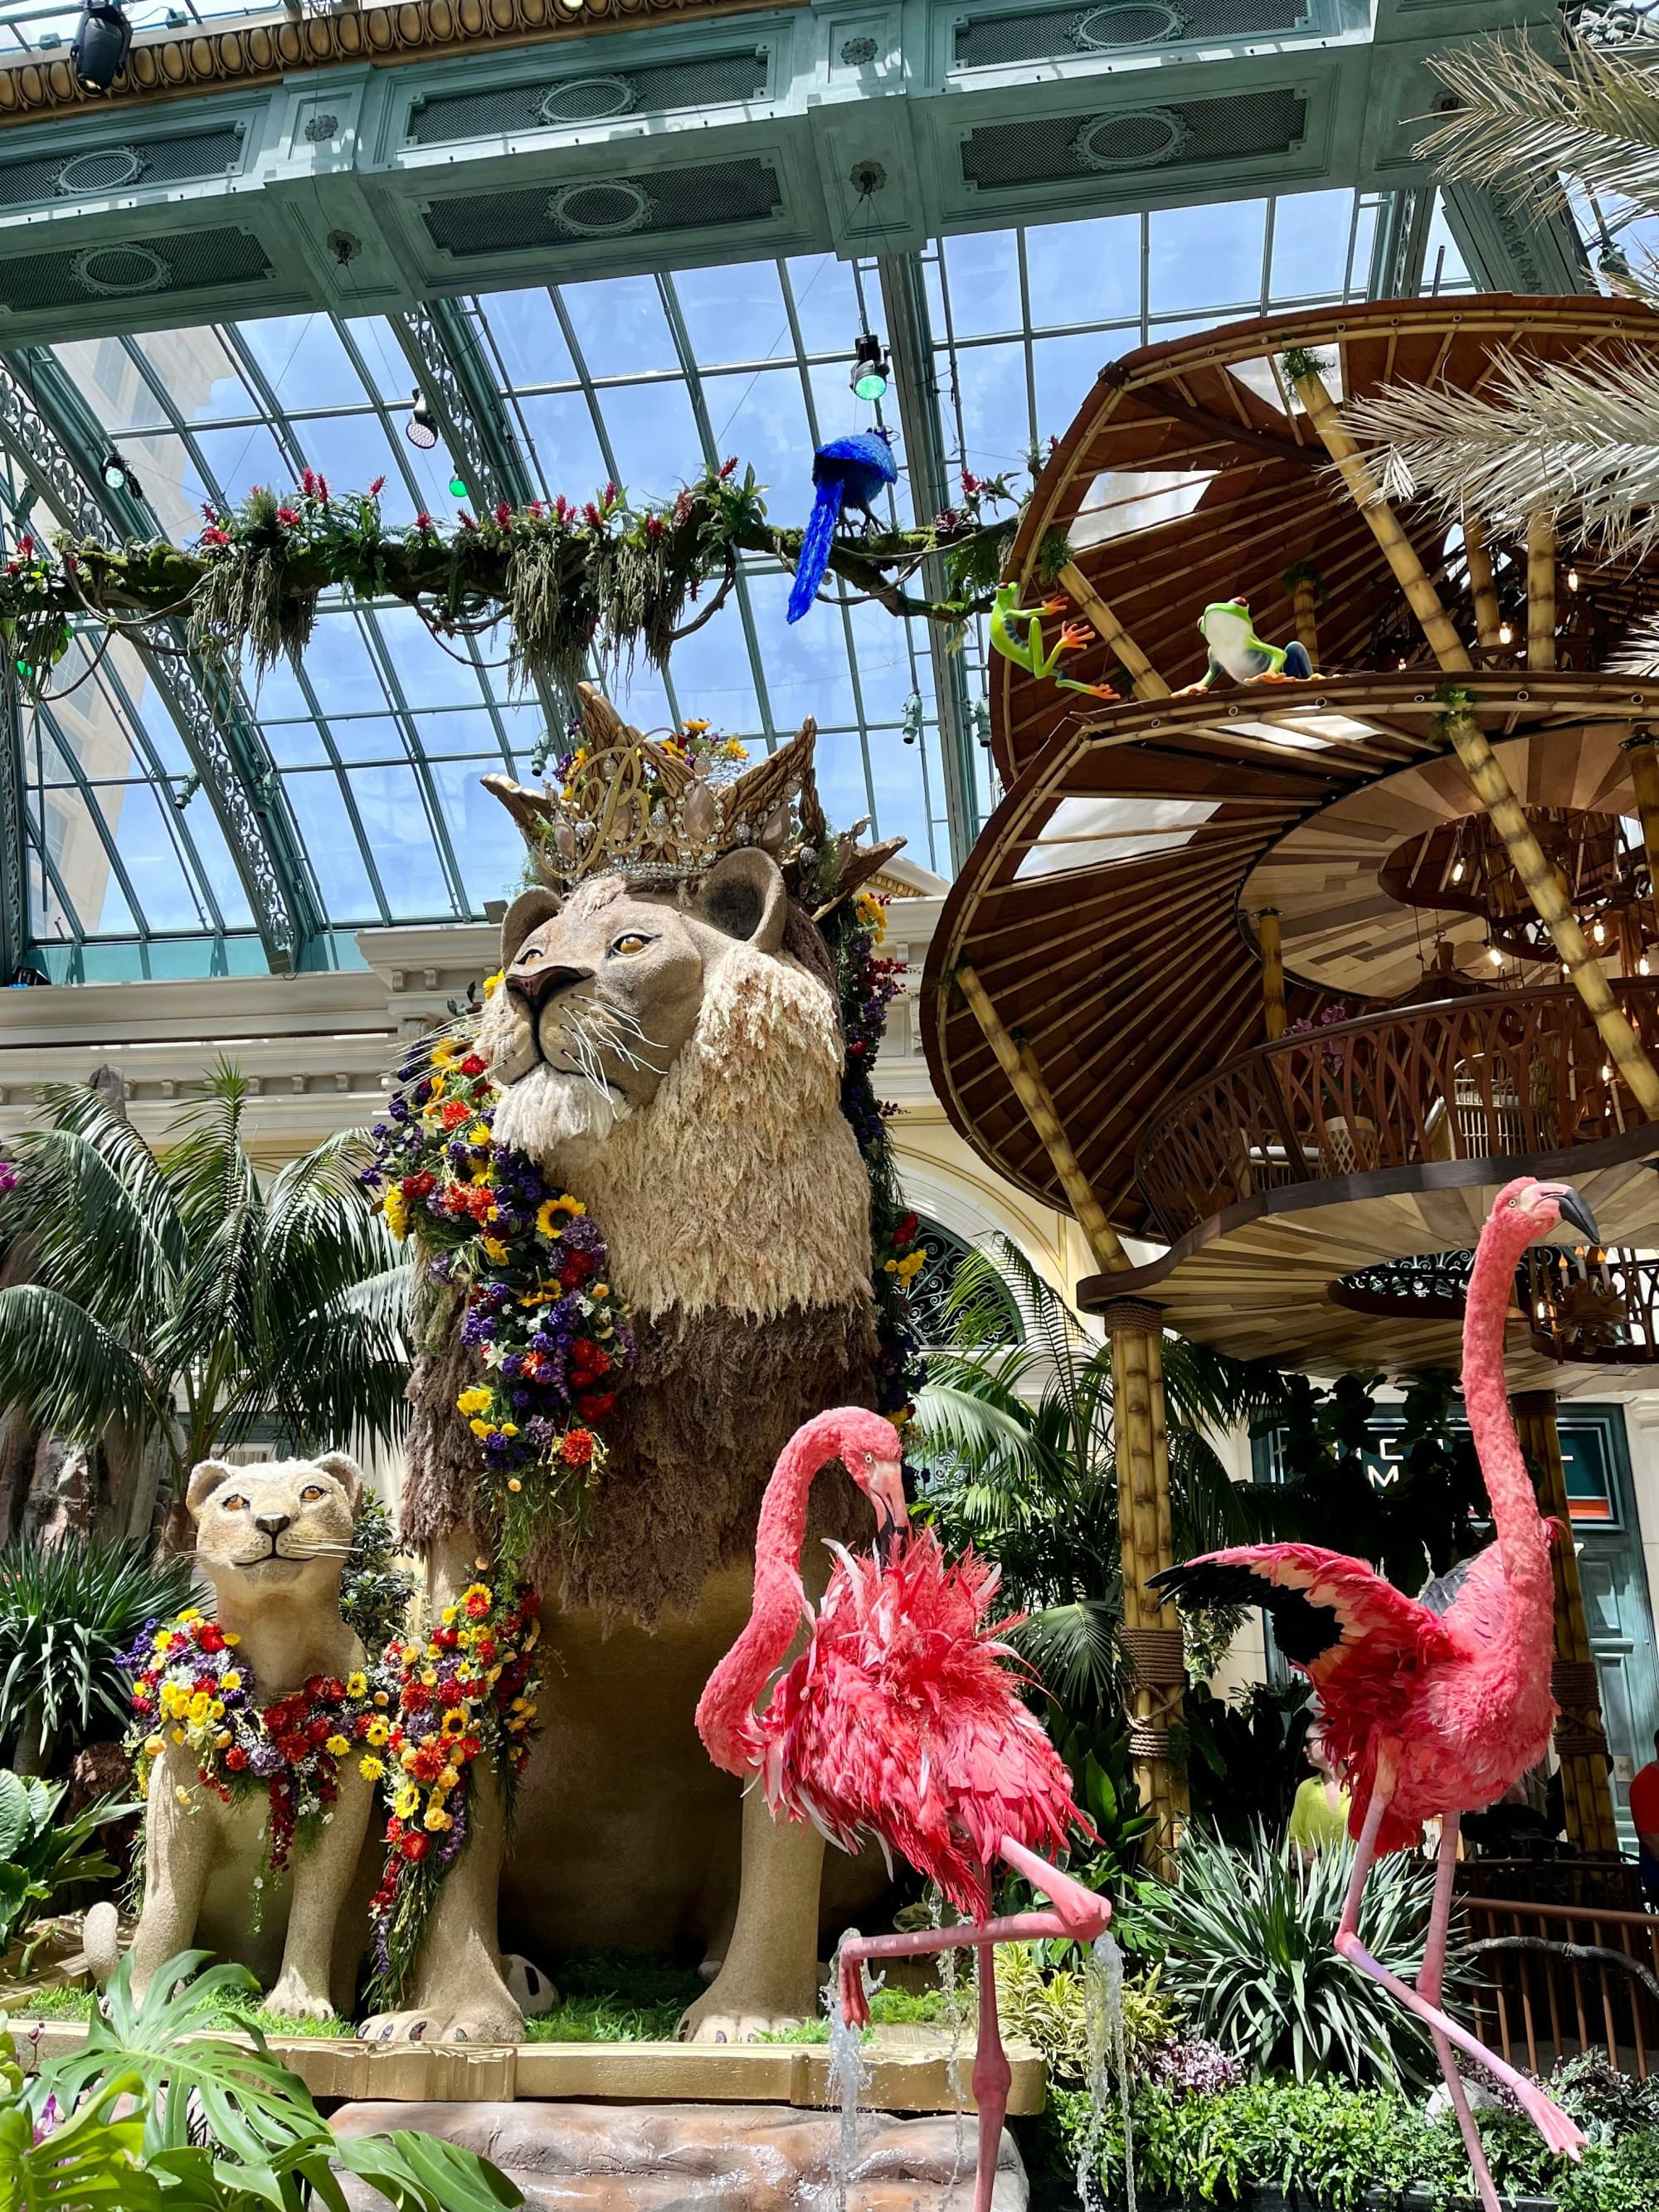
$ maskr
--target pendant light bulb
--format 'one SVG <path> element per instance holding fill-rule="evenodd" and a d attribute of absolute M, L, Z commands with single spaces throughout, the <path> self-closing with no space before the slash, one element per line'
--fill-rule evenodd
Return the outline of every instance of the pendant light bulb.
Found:
<path fill-rule="evenodd" d="M 1460 858 L 1452 866 L 1450 880 L 1455 884 L 1462 881 L 1466 872 L 1464 861 Z"/>
<path fill-rule="evenodd" d="M 1568 570 L 1566 580 L 1568 588 L 1571 592 L 1577 593 L 1580 588 L 1580 576 L 1575 567 Z"/>
<path fill-rule="evenodd" d="M 428 403 L 421 389 L 417 386 L 413 395 L 410 414 L 405 426 L 405 435 L 409 442 L 419 451 L 431 451 L 438 442 L 437 428 Z"/>
<path fill-rule="evenodd" d="M 1500 645 L 1508 646 L 1513 642 L 1513 627 L 1506 621 L 1499 625 L 1498 638 Z"/>

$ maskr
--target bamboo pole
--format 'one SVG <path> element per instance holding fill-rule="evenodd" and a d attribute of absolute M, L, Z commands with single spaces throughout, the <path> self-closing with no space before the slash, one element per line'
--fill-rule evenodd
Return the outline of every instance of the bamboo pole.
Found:
<path fill-rule="evenodd" d="M 1280 915 L 1276 908 L 1263 909 L 1257 917 L 1260 950 L 1261 957 L 1266 1035 L 1270 1042 L 1284 1036 L 1286 1026 L 1285 985 L 1283 964 Z"/>
<path fill-rule="evenodd" d="M 1593 954 L 1557 872 L 1549 865 L 1516 793 L 1467 702 L 1455 704 L 1438 725 L 1455 746 L 1478 796 L 1504 841 L 1513 863 L 1621 1078 L 1649 1121 L 1659 1120 L 1659 1078 L 1625 1014 L 1617 1005 L 1602 967 Z"/>
<path fill-rule="evenodd" d="M 1556 536 L 1552 517 L 1544 511 L 1529 515 L 1527 526 L 1528 665 L 1529 671 L 1549 669 L 1556 666 Z"/>
<path fill-rule="evenodd" d="M 1651 896 L 1659 902 L 1659 760 L 1651 735 L 1645 732 L 1628 741 L 1624 748 L 1629 758 L 1638 811 L 1650 872 Z"/>
<path fill-rule="evenodd" d="M 1285 356 L 1285 371 L 1309 417 L 1337 466 L 1350 495 L 1369 526 L 1418 619 L 1441 667 L 1449 672 L 1468 672 L 1473 665 L 1418 556 L 1382 494 L 1379 485 L 1336 410 L 1313 356 L 1298 352 Z"/>
<path fill-rule="evenodd" d="M 1180 1712 L 1186 1674 L 1179 1621 L 1173 1607 L 1159 1601 L 1149 1588 L 1151 1577 L 1174 1562 L 1162 1358 L 1162 1317 L 1157 1307 L 1127 1298 L 1109 1305 L 1103 1317 L 1110 1337 L 1124 1615 L 1120 1640 L 1130 1672 L 1127 1696 L 1130 1765 L 1142 1809 L 1154 1822 L 1147 1849 L 1155 1871 L 1167 1874 L 1188 1808 L 1186 1786 L 1169 1764 L 1169 1727 Z"/>
<path fill-rule="evenodd" d="M 1169 697 L 1170 688 L 1075 562 L 1069 562 L 1059 571 L 1057 580 L 1130 675 L 1134 696 L 1145 700 Z"/>
<path fill-rule="evenodd" d="M 1500 614 L 1492 567 L 1483 520 L 1475 514 L 1465 512 L 1462 523 L 1468 570 L 1475 620 L 1477 638 L 1481 647 L 1496 649 L 1499 645 Z"/>
<path fill-rule="evenodd" d="M 1617 1856 L 1620 1848 L 1609 1776 L 1596 1671 L 1589 1636 L 1577 1556 L 1573 1544 L 1553 1391 L 1536 1390 L 1516 1394 L 1512 1406 L 1522 1453 L 1538 1483 L 1541 1510 L 1559 1521 L 1564 1533 L 1551 1548 L 1555 1589 L 1553 1690 L 1561 1712 L 1555 1729 L 1555 1745 L 1561 1771 L 1566 1829 L 1571 1842 L 1581 1853 Z"/>
<path fill-rule="evenodd" d="M 1028 1043 L 1016 1041 L 1006 1029 L 970 963 L 964 961 L 957 969 L 957 977 L 968 1004 L 1047 1152 L 1098 1267 L 1103 1272 L 1121 1272 L 1132 1266 L 1070 1144 L 1039 1065 Z"/>
<path fill-rule="evenodd" d="M 1316 571 L 1304 562 L 1289 571 L 1285 580 L 1290 590 L 1296 636 L 1307 652 L 1311 667 L 1316 672 L 1318 667 L 1318 644 L 1316 605 L 1319 579 Z"/>

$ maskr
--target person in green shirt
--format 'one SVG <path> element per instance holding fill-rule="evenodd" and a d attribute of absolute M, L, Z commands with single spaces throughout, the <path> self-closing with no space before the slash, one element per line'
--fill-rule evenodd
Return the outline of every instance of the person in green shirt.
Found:
<path fill-rule="evenodd" d="M 1288 1838 L 1303 1865 L 1309 1865 L 1323 1851 L 1340 1845 L 1348 1835 L 1349 1796 L 1336 1776 L 1326 1747 L 1322 1723 L 1316 1717 L 1310 1728 L 1304 1742 L 1304 1755 L 1316 1771 L 1297 1790 L 1288 1827 Z"/>

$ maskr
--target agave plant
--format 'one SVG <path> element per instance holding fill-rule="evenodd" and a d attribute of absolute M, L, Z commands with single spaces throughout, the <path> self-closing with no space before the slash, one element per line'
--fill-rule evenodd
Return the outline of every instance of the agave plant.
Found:
<path fill-rule="evenodd" d="M 1016 1245 L 1002 1241 L 965 1261 L 950 1297 L 951 1341 L 929 1353 L 927 1384 L 915 1401 L 924 1510 L 951 1548 L 969 1544 L 1000 1564 L 1009 1607 L 1029 1616 L 1015 1634 L 1022 1653 L 1073 1718 L 1094 1720 L 1114 1707 L 1121 1580 L 1110 1346 L 1090 1333 Z M 1209 1438 L 1258 1408 L 1258 1377 L 1203 1348 L 1166 1339 L 1164 1352 L 1170 1485 L 1177 1557 L 1252 1538 L 1261 1528 Z M 1025 1341 L 1008 1346 L 1006 1300 L 1012 1288 L 1026 1325 Z M 1230 1641 L 1237 1617 L 1222 1623 L 1221 1643 Z"/>
<path fill-rule="evenodd" d="M 24 1772 L 42 1772 L 61 1765 L 101 1723 L 106 1734 L 121 1735 L 130 1718 L 128 1680 L 118 1661 L 147 1622 L 177 1612 L 186 1601 L 191 1575 L 183 1560 L 156 1561 L 149 1547 L 84 1539 L 53 1544 L 29 1536 L 0 1547 L 0 1751 Z"/>
<path fill-rule="evenodd" d="M 144 1504 L 137 1469 L 155 1460 L 173 1501 L 175 1537 L 183 1538 L 182 1496 L 191 1467 L 271 1424 L 297 1449 L 392 1438 L 404 1419 L 403 1271 L 392 1240 L 356 1177 L 355 1139 L 337 1136 L 264 1182 L 256 1171 L 243 1141 L 246 1079 L 224 1062 L 155 1148 L 94 1090 L 52 1085 L 45 1096 L 50 1126 L 18 1140 L 15 1188 L 0 1197 L 0 1237 L 19 1240 L 33 1279 L 0 1290 L 0 1408 L 16 1407 L 67 1441 L 105 1443 Z"/>
<path fill-rule="evenodd" d="M 1196 1826 L 1182 1840 L 1174 1883 L 1142 1887 L 1144 1925 L 1164 1949 L 1162 1987 L 1201 2035 L 1212 2039 L 1259 2078 L 1286 2070 L 1301 2081 L 1343 2076 L 1358 2085 L 1420 2091 L 1438 2077 L 1427 2032 L 1332 1948 L 1353 1865 L 1352 1846 L 1323 1853 L 1304 1868 L 1287 1843 L 1260 1826 L 1246 1845 L 1235 1848 Z M 1413 1980 L 1420 1966 L 1432 1899 L 1433 1870 L 1412 1855 L 1396 1854 L 1375 1865 L 1362 1899 L 1358 1932 L 1370 1954 L 1395 1974 Z M 1447 1990 L 1451 1996 L 1475 1978 L 1463 1933 L 1455 1919 L 1447 1951 Z"/>

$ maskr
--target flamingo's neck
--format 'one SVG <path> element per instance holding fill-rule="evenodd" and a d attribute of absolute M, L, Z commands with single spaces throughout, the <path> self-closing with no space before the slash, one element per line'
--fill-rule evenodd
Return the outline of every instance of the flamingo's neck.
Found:
<path fill-rule="evenodd" d="M 1553 1601 L 1547 1532 L 1516 1437 L 1505 1388 L 1504 1335 L 1517 1264 L 1530 1239 L 1524 1215 L 1504 1208 L 1489 1218 L 1480 1237 L 1468 1289 L 1463 1336 L 1462 1389 L 1474 1442 L 1492 1511 L 1493 1522 L 1509 1596 L 1553 1609 Z"/>
<path fill-rule="evenodd" d="M 793 1642 L 806 1605 L 799 1564 L 805 1542 L 809 1492 L 816 1476 L 835 1452 L 810 1425 L 787 1446 L 769 1480 L 760 1513 L 756 1540 L 754 1591 L 750 1618 L 737 1641 L 710 1676 L 699 1704 L 696 1718 L 699 1732 L 715 1762 L 732 1772 L 747 1773 L 756 1764 L 760 1746 L 754 1707 Z"/>

